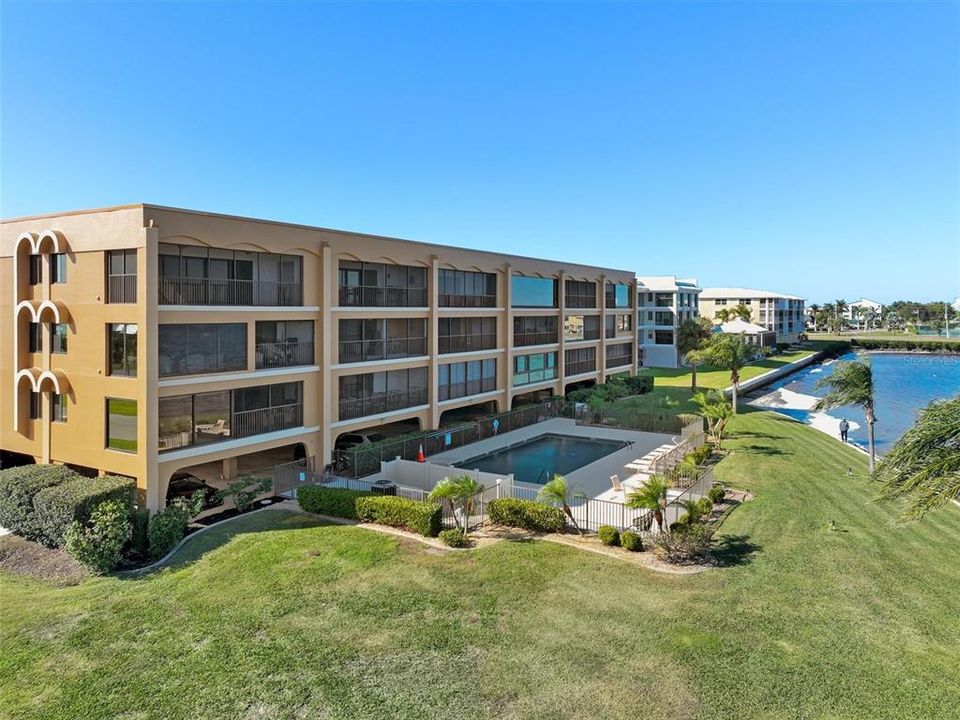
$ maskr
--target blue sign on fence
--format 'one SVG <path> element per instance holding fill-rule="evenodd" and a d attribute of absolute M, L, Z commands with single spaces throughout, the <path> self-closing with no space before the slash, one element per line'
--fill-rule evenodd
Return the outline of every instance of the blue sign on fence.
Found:
<path fill-rule="evenodd" d="M 452 444 L 452 433 L 446 433 L 444 437 L 444 442 L 445 446 L 451 446 Z"/>

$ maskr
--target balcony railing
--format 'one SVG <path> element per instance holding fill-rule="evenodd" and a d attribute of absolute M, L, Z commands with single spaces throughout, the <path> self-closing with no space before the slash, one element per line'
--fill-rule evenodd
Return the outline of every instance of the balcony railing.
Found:
<path fill-rule="evenodd" d="M 483 379 L 470 380 L 462 382 L 451 383 L 447 385 L 440 385 L 438 389 L 438 400 L 441 401 L 466 397 L 496 390 L 496 378 L 481 378 Z"/>
<path fill-rule="evenodd" d="M 302 366 L 314 364 L 314 343 L 310 341 L 259 343 L 255 346 L 256 368 L 261 369 Z"/>
<path fill-rule="evenodd" d="M 108 303 L 136 303 L 137 299 L 137 275 L 108 275 Z"/>
<path fill-rule="evenodd" d="M 440 293 L 438 297 L 439 306 L 451 308 L 491 308 L 496 306 L 496 295 L 474 295 L 458 294 Z"/>
<path fill-rule="evenodd" d="M 591 360 L 589 361 L 580 361 L 567 363 L 565 369 L 565 373 L 568 377 L 591 372 L 596 372 L 596 360 Z"/>
<path fill-rule="evenodd" d="M 303 426 L 303 403 L 292 403 L 290 404 L 233 413 L 232 424 L 232 437 L 239 438 Z"/>
<path fill-rule="evenodd" d="M 558 331 L 550 332 L 534 332 L 514 333 L 513 343 L 515 347 L 549 344 L 553 344 L 558 342 Z"/>
<path fill-rule="evenodd" d="M 438 338 L 438 350 L 440 354 L 444 354 L 487 350 L 496 349 L 496 333 L 486 333 L 488 334 L 464 335 L 440 335 Z"/>
<path fill-rule="evenodd" d="M 302 284 L 298 282 L 286 282 L 258 280 L 215 279 L 170 277 L 159 277 L 159 304 L 164 305 L 213 305 L 236 306 L 301 306 L 303 302 Z"/>
<path fill-rule="evenodd" d="M 339 363 L 345 363 L 360 362 L 423 356 L 427 354 L 426 345 L 426 338 L 421 337 L 417 338 L 395 338 L 354 341 L 340 341 L 339 346 Z"/>
<path fill-rule="evenodd" d="M 426 404 L 428 400 L 428 393 L 426 387 L 405 392 L 393 391 L 365 398 L 348 400 L 341 399 L 339 405 L 339 419 L 344 420 L 358 418 Z"/>
<path fill-rule="evenodd" d="M 612 356 L 607 358 L 607 366 L 611 368 L 614 367 L 618 367 L 631 364 L 632 362 L 632 351 L 630 355 L 624 355 Z"/>
<path fill-rule="evenodd" d="M 339 288 L 339 305 L 345 307 L 427 307 L 427 292 L 425 288 L 393 288 L 354 286 Z"/>

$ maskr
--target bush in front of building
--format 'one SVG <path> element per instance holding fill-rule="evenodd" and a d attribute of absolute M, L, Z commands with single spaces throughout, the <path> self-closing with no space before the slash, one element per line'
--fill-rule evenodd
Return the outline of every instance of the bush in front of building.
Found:
<path fill-rule="evenodd" d="M 147 532 L 147 538 L 150 557 L 155 560 L 162 558 L 172 550 L 184 537 L 191 518 L 197 515 L 203 510 L 205 498 L 202 490 L 197 490 L 188 501 L 179 498 L 170 503 L 167 507 L 156 513 L 150 518 Z"/>
<path fill-rule="evenodd" d="M 256 498 L 260 495 L 271 491 L 273 487 L 273 478 L 263 478 L 245 477 L 228 484 L 226 488 L 219 491 L 218 496 L 222 499 L 233 498 L 235 508 L 242 513 L 252 508 Z"/>
<path fill-rule="evenodd" d="M 149 540 L 148 533 L 150 514 L 146 508 L 139 508 L 133 512 L 131 519 L 131 532 L 129 545 L 132 553 L 141 557 L 146 557 L 149 551 Z"/>
<path fill-rule="evenodd" d="M 109 501 L 116 501 L 126 508 L 128 516 L 133 511 L 136 492 L 136 488 L 134 479 L 115 476 L 103 476 L 95 478 L 80 477 L 43 489 L 35 495 L 34 502 L 37 522 L 40 529 L 40 541 L 50 547 L 62 547 L 67 530 L 74 521 L 87 525 L 94 510 L 103 503 Z"/>
<path fill-rule="evenodd" d="M 714 504 L 722 502 L 724 500 L 726 492 L 725 487 L 719 484 L 714 484 L 707 492 L 707 497 Z"/>
<path fill-rule="evenodd" d="M 639 552 L 644 550 L 642 539 L 640 535 L 632 531 L 625 531 L 620 534 L 620 544 L 625 549 L 632 552 Z"/>
<path fill-rule="evenodd" d="M 10 468 L 0 471 L 0 526 L 5 528 L 28 540 L 38 541 L 42 539 L 42 531 L 35 511 L 34 502 L 36 495 L 43 490 L 81 477 L 77 473 L 64 465 L 47 464 L 37 464 Z"/>
<path fill-rule="evenodd" d="M 455 548 L 466 548 L 471 546 L 472 542 L 466 534 L 461 530 L 457 528 L 444 530 L 439 533 L 439 539 L 448 546 Z"/>
<path fill-rule="evenodd" d="M 65 534 L 65 550 L 76 560 L 95 573 L 109 572 L 120 562 L 124 548 L 130 536 L 129 508 L 121 501 L 111 500 L 102 503 L 93 510 L 86 525 L 74 519 Z"/>
<path fill-rule="evenodd" d="M 356 498 L 356 512 L 360 519 L 412 531 L 427 537 L 437 537 L 441 528 L 441 506 L 433 502 L 419 501 L 394 496 L 373 495 Z"/>
<path fill-rule="evenodd" d="M 531 500 L 525 500 L 513 498 L 502 498 L 489 502 L 488 511 L 491 521 L 496 524 L 539 532 L 561 532 L 565 526 L 565 517 L 562 509 Z"/>
<path fill-rule="evenodd" d="M 620 532 L 616 527 L 608 525 L 601 525 L 597 531 L 598 537 L 603 544 L 609 546 L 619 546 L 621 542 Z"/>
<path fill-rule="evenodd" d="M 303 511 L 351 519 L 358 519 L 356 502 L 358 498 L 370 496 L 372 492 L 306 485 L 297 488 L 297 499 Z"/>

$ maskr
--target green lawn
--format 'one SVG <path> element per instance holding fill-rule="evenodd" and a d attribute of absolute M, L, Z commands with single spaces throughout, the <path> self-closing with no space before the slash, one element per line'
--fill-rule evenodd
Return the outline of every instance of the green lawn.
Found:
<path fill-rule="evenodd" d="M 813 354 L 814 350 L 797 350 L 754 362 L 743 368 L 741 372 L 741 382 L 748 380 L 775 369 Z M 690 387 L 690 370 L 687 366 L 675 369 L 663 368 L 643 368 L 639 374 L 655 378 L 655 387 L 671 386 L 684 387 Z M 719 370 L 705 366 L 697 370 L 697 387 L 722 389 L 730 386 L 730 373 L 726 370 Z"/>
<path fill-rule="evenodd" d="M 466 553 L 448 554 L 355 527 L 325 526 L 306 516 L 267 511 L 197 538 L 178 556 L 176 566 L 141 579 L 100 578 L 62 589 L 0 575 L 0 716 L 7 718 L 640 718 L 956 718 L 960 636 L 958 604 L 960 509 L 950 505 L 918 524 L 898 525 L 895 508 L 874 504 L 862 455 L 816 431 L 774 414 L 749 412 L 733 421 L 729 455 L 716 470 L 720 478 L 753 491 L 757 498 L 734 512 L 722 529 L 724 567 L 687 578 L 657 573 L 547 542 L 506 542 Z"/>
<path fill-rule="evenodd" d="M 882 331 L 874 332 L 864 332 L 852 331 L 841 334 L 821 333 L 809 333 L 810 340 L 823 341 L 833 341 L 837 340 L 848 341 L 852 339 L 895 340 L 904 340 L 917 342 L 940 341 L 948 341 L 960 343 L 960 327 L 951 326 L 951 337 L 947 338 L 945 334 L 939 336 L 933 335 L 918 335 L 910 333 Z"/>

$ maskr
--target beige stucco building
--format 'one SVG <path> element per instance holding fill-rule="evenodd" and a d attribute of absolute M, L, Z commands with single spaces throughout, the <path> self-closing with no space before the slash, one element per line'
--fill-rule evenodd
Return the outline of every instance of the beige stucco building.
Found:
<path fill-rule="evenodd" d="M 777 343 L 797 343 L 804 331 L 805 317 L 804 309 L 805 299 L 801 297 L 782 293 L 746 288 L 704 288 L 699 296 L 700 314 L 718 323 L 716 313 L 723 308 L 731 309 L 742 304 L 750 308 L 751 312 L 750 322 L 775 332 Z"/>
<path fill-rule="evenodd" d="M 150 509 L 162 507 L 170 474 L 199 464 L 222 463 L 224 478 L 236 474 L 238 461 L 260 452 L 270 462 L 296 449 L 327 463 L 340 434 L 401 422 L 437 429 L 448 412 L 470 405 L 505 411 L 519 401 L 563 392 L 573 384 L 598 381 L 613 373 L 634 372 L 637 365 L 636 284 L 633 272 L 448 247 L 362 234 L 147 205 L 134 205 L 5 220 L 0 231 L 1 449 L 47 462 L 69 463 L 86 471 L 134 476 Z"/>

